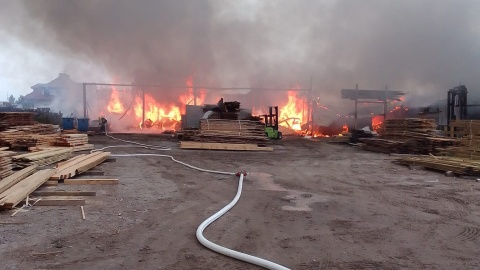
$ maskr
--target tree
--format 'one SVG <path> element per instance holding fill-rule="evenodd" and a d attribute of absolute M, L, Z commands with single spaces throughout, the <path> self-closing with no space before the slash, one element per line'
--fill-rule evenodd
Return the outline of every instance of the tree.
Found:
<path fill-rule="evenodd" d="M 8 102 L 13 105 L 14 103 L 15 105 L 15 101 L 16 101 L 14 96 L 12 95 L 10 95 L 9 99 L 8 97 Z"/>
<path fill-rule="evenodd" d="M 20 95 L 16 101 L 16 104 L 22 105 L 22 104 L 24 101 L 24 96 L 22 95 Z"/>

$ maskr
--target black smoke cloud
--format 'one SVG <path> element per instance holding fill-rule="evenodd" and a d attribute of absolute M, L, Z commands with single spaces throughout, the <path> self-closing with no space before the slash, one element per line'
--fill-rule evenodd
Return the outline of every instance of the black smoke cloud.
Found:
<path fill-rule="evenodd" d="M 290 87 L 298 84 L 307 88 L 312 76 L 314 89 L 327 105 L 341 104 L 339 89 L 353 88 L 357 82 L 364 89 L 383 89 L 388 83 L 389 89 L 407 91 L 414 105 L 428 104 L 446 97 L 446 90 L 462 82 L 473 94 L 479 90 L 480 55 L 478 51 L 480 43 L 480 2 L 473 0 L 456 1 L 442 0 L 415 0 L 389 1 L 382 0 L 348 1 L 279 0 L 273 1 L 208 1 L 204 0 L 164 1 L 142 0 L 138 1 L 116 0 L 50 1 L 19 1 L 2 11 L 4 31 L 28 43 L 33 43 L 43 50 L 57 51 L 59 56 L 89 58 L 106 67 L 114 77 L 126 82 L 136 80 L 150 83 L 183 84 L 186 77 L 193 76 L 196 84 L 221 86 Z"/>

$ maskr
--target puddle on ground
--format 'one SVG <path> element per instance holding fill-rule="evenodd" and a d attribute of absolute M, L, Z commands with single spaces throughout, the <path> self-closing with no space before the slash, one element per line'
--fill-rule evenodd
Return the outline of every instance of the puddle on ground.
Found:
<path fill-rule="evenodd" d="M 309 206 L 318 202 L 324 202 L 328 200 L 328 196 L 320 195 L 315 193 L 305 192 L 298 190 L 287 189 L 276 183 L 275 183 L 272 175 L 267 173 L 255 172 L 250 172 L 247 177 L 251 179 L 260 189 L 274 191 L 278 191 L 287 192 L 287 194 L 281 199 L 294 205 L 288 205 L 282 206 L 282 209 L 288 211 L 310 211 L 314 210 Z"/>

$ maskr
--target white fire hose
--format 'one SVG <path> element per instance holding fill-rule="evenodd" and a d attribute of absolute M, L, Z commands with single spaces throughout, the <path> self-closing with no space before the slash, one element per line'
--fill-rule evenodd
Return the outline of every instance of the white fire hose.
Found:
<path fill-rule="evenodd" d="M 175 159 L 173 156 L 160 154 L 114 154 L 113 157 L 131 157 L 146 156 L 169 157 L 172 161 L 193 169 L 204 172 L 227 175 L 238 175 L 239 177 L 238 187 L 236 195 L 230 203 L 201 223 L 196 231 L 196 236 L 199 242 L 206 247 L 216 252 L 224 255 L 230 257 L 253 264 L 269 269 L 282 270 L 286 270 L 290 269 L 283 266 L 267 260 L 244 253 L 239 252 L 216 244 L 210 241 L 203 236 L 203 231 L 211 224 L 231 209 L 238 201 L 241 195 L 243 184 L 244 172 L 238 173 L 219 171 L 205 169 L 197 167 Z M 120 139 L 106 134 L 108 137 L 125 142 L 135 144 L 139 147 L 155 150 L 170 150 L 172 149 L 161 146 L 149 145 Z M 119 148 L 122 147 L 133 147 L 129 145 L 123 146 L 109 146 L 99 149 L 95 149 L 90 152 L 93 152 L 115 147 Z"/>

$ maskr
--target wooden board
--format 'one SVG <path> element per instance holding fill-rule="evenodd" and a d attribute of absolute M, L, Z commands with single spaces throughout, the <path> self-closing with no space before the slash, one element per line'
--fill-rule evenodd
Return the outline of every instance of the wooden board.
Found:
<path fill-rule="evenodd" d="M 85 204 L 85 199 L 75 198 L 67 198 L 69 199 L 63 198 L 40 198 L 40 200 L 35 203 L 35 206 L 84 206 Z M 25 204 L 25 201 L 20 202 Z"/>
<path fill-rule="evenodd" d="M 36 191 L 30 194 L 33 196 L 44 196 L 42 197 L 49 196 L 96 196 L 96 192 L 92 191 Z"/>
<path fill-rule="evenodd" d="M 5 192 L 9 192 L 4 198 L 0 199 L 0 204 L 3 208 L 10 209 L 14 207 L 31 193 L 43 184 L 55 173 L 55 169 L 46 169 L 37 172 L 29 176 L 12 187 Z"/>
<path fill-rule="evenodd" d="M 65 179 L 64 182 L 65 185 L 114 185 L 119 183 L 119 179 Z"/>
<path fill-rule="evenodd" d="M 9 188 L 13 186 L 30 175 L 36 170 L 37 166 L 38 165 L 32 165 L 22 170 L 18 171 L 11 175 L 6 178 L 5 178 L 0 181 L 0 198 L 4 197 L 2 193 L 9 189 Z"/>
<path fill-rule="evenodd" d="M 180 143 L 180 148 L 185 149 L 197 149 L 216 150 L 220 150 L 243 151 L 273 151 L 273 147 L 259 147 L 258 145 L 254 144 L 240 144 L 218 143 L 195 142 L 186 141 L 183 141 L 181 142 Z"/>

